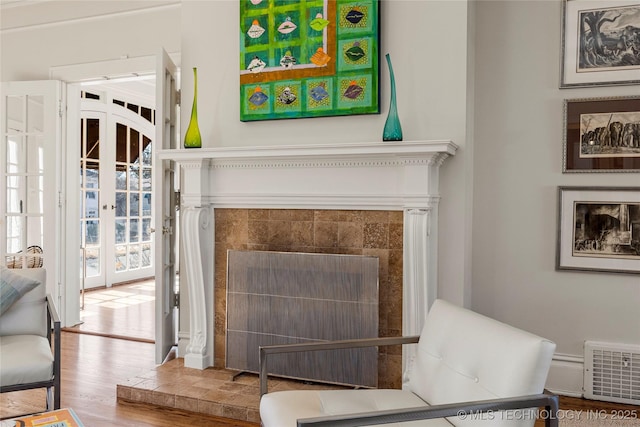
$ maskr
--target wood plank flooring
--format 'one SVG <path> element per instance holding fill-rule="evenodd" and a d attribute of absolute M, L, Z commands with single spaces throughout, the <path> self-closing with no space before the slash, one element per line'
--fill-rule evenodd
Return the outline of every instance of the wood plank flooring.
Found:
<path fill-rule="evenodd" d="M 153 344 L 91 335 L 62 332 L 62 386 L 61 403 L 63 407 L 72 407 L 86 426 L 97 427 L 132 426 L 183 427 L 195 425 L 229 427 L 257 427 L 257 424 L 225 419 L 199 414 L 144 405 L 128 404 L 118 404 L 116 400 L 116 384 L 149 371 L 155 367 Z M 38 412 L 44 410 L 45 394 L 44 389 L 0 394 L 0 419 L 29 412 Z"/>
<path fill-rule="evenodd" d="M 155 283 L 153 279 L 86 291 L 84 298 L 84 309 L 80 313 L 80 317 L 83 323 L 73 327 L 64 329 L 68 331 L 110 337 L 139 340 L 145 342 L 153 343 L 155 339 Z"/>

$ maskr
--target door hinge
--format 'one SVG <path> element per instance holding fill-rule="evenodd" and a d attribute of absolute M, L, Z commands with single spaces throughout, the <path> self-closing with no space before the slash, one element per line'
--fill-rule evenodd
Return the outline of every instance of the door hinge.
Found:
<path fill-rule="evenodd" d="M 59 107 L 58 110 L 59 117 L 61 117 L 62 119 L 64 111 L 63 110 L 63 105 L 62 100 L 58 100 Z"/>
<path fill-rule="evenodd" d="M 174 293 L 172 296 L 172 306 L 178 308 L 179 308 L 180 298 L 180 294 L 178 293 Z"/>
<path fill-rule="evenodd" d="M 62 207 L 64 204 L 64 195 L 60 190 L 58 193 L 58 207 Z"/>
<path fill-rule="evenodd" d="M 176 103 L 177 105 L 181 105 L 181 90 L 176 90 L 175 96 L 176 98 Z"/>
<path fill-rule="evenodd" d="M 174 192 L 175 198 L 175 203 L 174 201 L 175 206 L 175 210 L 178 211 L 180 210 L 181 200 L 181 194 L 179 190 Z"/>

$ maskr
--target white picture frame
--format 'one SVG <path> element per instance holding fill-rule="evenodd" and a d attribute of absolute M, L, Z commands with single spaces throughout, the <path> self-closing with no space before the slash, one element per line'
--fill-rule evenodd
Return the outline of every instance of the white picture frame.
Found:
<path fill-rule="evenodd" d="M 572 270 L 640 274 L 640 187 L 558 187 L 558 226 L 556 264 L 556 270 Z"/>
<path fill-rule="evenodd" d="M 640 84 L 640 40 L 636 35 L 636 29 L 640 30 L 640 0 L 563 0 L 561 56 L 561 71 L 560 88 Z M 597 28 L 597 36 L 592 35 Z"/>

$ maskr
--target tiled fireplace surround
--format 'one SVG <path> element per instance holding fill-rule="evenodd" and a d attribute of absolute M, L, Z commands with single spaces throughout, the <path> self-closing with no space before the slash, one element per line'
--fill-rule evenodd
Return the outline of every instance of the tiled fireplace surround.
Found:
<path fill-rule="evenodd" d="M 401 211 L 274 209 L 215 209 L 215 327 L 214 366 L 225 367 L 226 282 L 227 249 L 241 249 L 269 251 L 366 255 L 379 257 L 379 336 L 399 336 L 402 332 L 402 246 L 403 215 Z M 379 387 L 398 388 L 401 384 L 401 353 L 399 348 L 387 348 L 381 347 L 379 351 Z"/>
<path fill-rule="evenodd" d="M 181 175 L 181 226 L 183 286 L 187 286 L 188 305 L 181 303 L 182 320 L 188 312 L 188 328 L 181 328 L 179 347 L 185 368 L 225 367 L 226 253 L 228 249 L 242 249 L 377 255 L 380 260 L 379 283 L 379 331 L 381 336 L 416 335 L 420 333 L 428 308 L 435 298 L 437 289 L 438 189 L 439 169 L 446 158 L 456 153 L 457 146 L 449 141 L 408 141 L 295 146 L 278 146 L 160 151 L 159 158 L 166 165 L 175 160 Z M 379 386 L 396 388 L 402 386 L 402 373 L 409 365 L 412 355 L 411 345 L 403 348 L 380 349 L 379 368 Z M 119 398 L 134 401 L 135 387 L 119 386 Z M 253 419 L 246 412 L 238 419 Z M 174 395 L 173 402 L 178 407 L 178 397 Z"/>

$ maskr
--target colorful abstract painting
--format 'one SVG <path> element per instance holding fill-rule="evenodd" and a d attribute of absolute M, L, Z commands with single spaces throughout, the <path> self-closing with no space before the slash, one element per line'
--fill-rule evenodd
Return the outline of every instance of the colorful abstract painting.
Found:
<path fill-rule="evenodd" d="M 379 0 L 240 0 L 240 120 L 245 121 L 379 113 Z"/>

